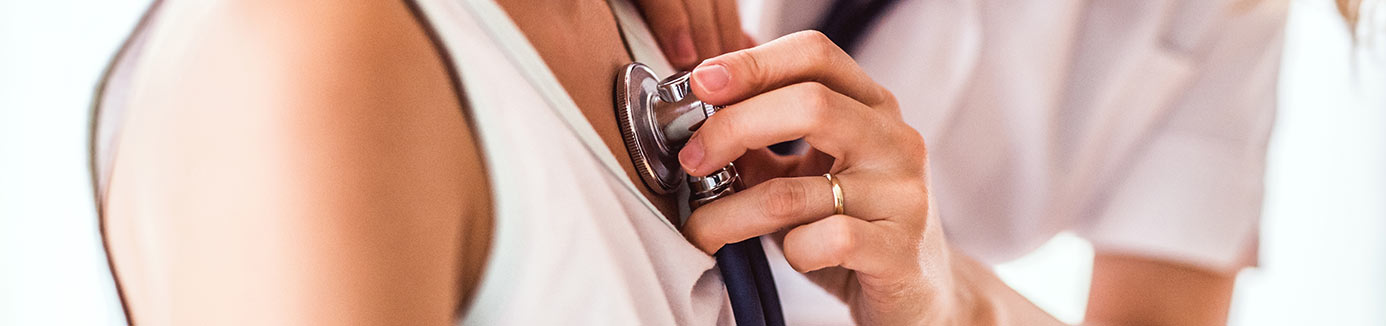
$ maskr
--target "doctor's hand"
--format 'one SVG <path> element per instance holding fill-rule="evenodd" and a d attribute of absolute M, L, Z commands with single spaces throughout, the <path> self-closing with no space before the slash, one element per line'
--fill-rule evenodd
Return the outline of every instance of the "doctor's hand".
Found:
<path fill-rule="evenodd" d="M 703 176 L 739 158 L 773 161 L 762 156 L 767 145 L 802 138 L 812 147 L 812 152 L 791 165 L 737 161 L 739 171 L 779 171 L 783 176 L 751 178 L 748 188 L 695 210 L 683 228 L 687 238 L 704 252 L 713 253 L 726 244 L 776 232 L 789 264 L 848 304 L 857 323 L 882 325 L 937 324 L 949 318 L 962 296 L 955 283 L 952 261 L 927 185 L 925 144 L 919 133 L 903 121 L 894 95 L 870 79 L 849 56 L 819 32 L 809 31 L 789 35 L 757 47 L 722 55 L 703 62 L 693 72 L 693 91 L 706 103 L 727 106 L 706 120 L 680 153 L 681 164 L 691 175 Z M 843 212 L 836 215 L 832 187 L 824 171 L 838 179 L 843 196 Z"/>
<path fill-rule="evenodd" d="M 672 65 L 681 70 L 690 69 L 700 61 L 717 55 L 750 47 L 754 43 L 744 33 L 741 27 L 736 0 L 636 0 L 646 21 L 659 43 L 662 50 Z"/>

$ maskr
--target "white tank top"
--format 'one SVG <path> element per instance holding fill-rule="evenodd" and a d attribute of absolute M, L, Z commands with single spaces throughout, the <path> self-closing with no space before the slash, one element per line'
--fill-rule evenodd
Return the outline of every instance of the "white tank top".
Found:
<path fill-rule="evenodd" d="M 644 198 L 539 56 L 505 12 L 489 0 L 418 0 L 418 4 L 459 71 L 472 118 L 484 150 L 494 195 L 496 226 L 491 255 L 473 305 L 466 313 L 463 324 L 512 324 L 543 325 L 567 324 L 642 325 L 732 324 L 729 302 L 713 258 L 694 247 Z M 633 56 L 639 61 L 659 64 L 662 75 L 672 72 L 633 6 L 622 0 L 611 3 Z"/>
<path fill-rule="evenodd" d="M 494 238 L 478 292 L 459 324 L 504 324 L 537 325 L 576 324 L 628 325 L 733 324 L 728 298 L 714 259 L 687 242 L 675 227 L 642 195 L 534 49 L 501 8 L 489 0 L 417 0 L 412 3 L 439 44 L 463 88 L 463 99 L 485 158 L 494 205 Z M 97 101 L 92 145 L 93 167 L 99 203 L 107 184 L 113 148 L 129 84 L 127 76 L 137 61 L 143 32 L 136 34 L 109 71 Z M 625 0 L 610 1 L 632 57 L 651 66 L 661 75 L 673 73 L 635 8 Z"/>

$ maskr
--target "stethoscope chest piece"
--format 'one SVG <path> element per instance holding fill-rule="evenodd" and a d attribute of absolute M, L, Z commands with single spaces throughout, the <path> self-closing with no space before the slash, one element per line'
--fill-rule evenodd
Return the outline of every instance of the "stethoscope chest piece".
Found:
<path fill-rule="evenodd" d="M 618 74 L 615 90 L 617 121 L 634 166 L 642 181 L 651 191 L 662 195 L 675 192 L 682 187 L 688 187 L 689 206 L 693 209 L 733 194 L 740 186 L 736 168 L 730 164 L 703 177 L 691 177 L 682 171 L 677 155 L 698 127 L 720 108 L 702 102 L 692 93 L 689 73 L 684 71 L 659 81 L 651 68 L 639 63 L 626 65 Z M 774 285 L 773 276 L 758 238 L 752 238 L 724 246 L 716 255 L 737 324 L 742 325 L 784 325 L 778 294 Z"/>
<path fill-rule="evenodd" d="M 678 158 L 678 149 L 666 144 L 655 122 L 654 102 L 658 100 L 657 95 L 658 80 L 651 69 L 643 64 L 633 63 L 622 69 L 616 85 L 617 119 L 626 146 L 637 172 L 646 186 L 655 193 L 666 194 L 674 192 L 684 181 L 684 173 L 680 168 Z"/>
<path fill-rule="evenodd" d="M 647 188 L 658 194 L 671 194 L 685 184 L 687 176 L 680 167 L 678 152 L 702 121 L 717 109 L 698 100 L 691 93 L 687 71 L 662 80 L 658 79 L 652 69 L 642 63 L 631 63 L 620 70 L 616 82 L 615 93 L 617 121 L 635 168 Z"/>

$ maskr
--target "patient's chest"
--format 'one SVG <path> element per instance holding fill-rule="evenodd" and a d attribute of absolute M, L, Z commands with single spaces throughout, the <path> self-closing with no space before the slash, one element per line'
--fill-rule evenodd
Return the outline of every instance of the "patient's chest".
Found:
<path fill-rule="evenodd" d="M 501 8 L 487 1 L 420 0 L 456 66 L 482 145 L 494 196 L 495 235 L 480 287 L 461 324 L 606 324 L 699 325 L 732 323 L 728 299 L 713 258 L 692 245 L 668 222 L 643 198 L 641 182 L 632 177 L 627 154 L 615 128 L 612 101 L 615 68 L 630 61 L 609 10 L 605 8 L 609 26 L 590 26 L 602 34 L 590 42 L 611 43 L 591 54 L 599 58 L 586 62 L 561 54 L 559 59 L 545 61 L 571 40 L 533 40 L 501 14 Z M 535 39 L 583 33 L 550 31 L 553 35 L 536 35 Z M 534 17 L 520 16 L 512 19 L 520 24 Z M 610 66 L 569 68 L 586 64 Z M 524 6 L 512 6 L 509 10 L 525 10 Z"/>
<path fill-rule="evenodd" d="M 465 83 L 487 150 L 488 169 L 495 195 L 496 236 L 480 289 L 462 324 L 657 324 L 727 324 L 731 319 L 726 293 L 712 258 L 687 242 L 680 233 L 648 207 L 623 176 L 605 165 L 592 151 L 604 151 L 567 130 L 582 121 L 572 121 L 547 104 L 542 94 L 496 56 L 460 58 L 464 80 L 487 79 L 488 83 Z"/>
<path fill-rule="evenodd" d="M 614 85 L 617 73 L 623 66 L 633 61 L 626 49 L 616 19 L 607 3 L 599 0 L 544 2 L 524 1 L 498 1 L 536 49 L 559 81 L 624 169 L 628 178 L 640 184 L 620 135 L 614 112 Z M 642 192 L 667 216 L 676 216 L 677 204 L 670 198 L 652 193 L 642 187 Z"/>

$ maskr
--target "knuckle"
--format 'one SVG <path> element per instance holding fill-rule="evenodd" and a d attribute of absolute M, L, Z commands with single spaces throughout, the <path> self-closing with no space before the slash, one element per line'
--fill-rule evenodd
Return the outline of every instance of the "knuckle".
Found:
<path fill-rule="evenodd" d="M 810 99 L 814 107 L 821 108 L 826 108 L 830 105 L 834 92 L 833 90 L 821 83 L 815 82 L 807 82 L 802 84 L 806 93 L 806 97 Z"/>
<path fill-rule="evenodd" d="M 927 209 L 928 193 L 925 183 L 921 180 L 916 180 L 908 177 L 908 181 L 904 181 L 894 189 L 899 189 L 900 199 L 902 206 L 907 212 L 915 212 L 922 211 Z M 908 214 L 912 216 L 915 214 Z"/>
<path fill-rule="evenodd" d="M 832 90 L 823 84 L 815 82 L 805 82 L 798 85 L 797 89 L 799 94 L 795 95 L 802 100 L 801 109 L 815 122 L 820 122 L 826 120 L 825 116 L 831 108 L 832 96 Z"/>
<path fill-rule="evenodd" d="M 929 189 L 926 181 L 922 178 L 913 178 L 906 187 L 908 188 L 910 193 L 917 199 L 919 203 L 927 204 L 929 195 Z"/>
<path fill-rule="evenodd" d="M 760 208 L 763 215 L 773 220 L 781 221 L 793 219 L 803 214 L 805 210 L 805 199 L 807 191 L 802 183 L 791 180 L 781 179 L 774 179 L 764 184 L 766 193 L 764 199 Z"/>
<path fill-rule="evenodd" d="M 882 98 L 890 105 L 898 111 L 899 109 L 898 100 L 896 96 L 892 92 L 882 86 L 881 88 L 877 88 L 882 94 Z"/>
<path fill-rule="evenodd" d="M 902 118 L 902 112 L 895 95 L 889 90 L 882 87 L 875 88 L 876 92 L 876 97 L 882 99 L 886 111 L 891 113 L 898 118 Z"/>
<path fill-rule="evenodd" d="M 814 30 L 810 30 L 801 32 L 792 35 L 813 57 L 822 58 L 827 58 L 835 56 L 840 50 L 836 44 L 822 32 Z"/>
<path fill-rule="evenodd" d="M 838 217 L 827 221 L 827 241 L 837 261 L 843 261 L 854 250 L 859 241 L 851 231 L 849 217 Z"/>
<path fill-rule="evenodd" d="M 902 128 L 902 137 L 910 147 L 920 152 L 925 151 L 925 140 L 922 135 L 917 130 L 912 128 L 905 124 Z"/>
<path fill-rule="evenodd" d="M 901 153 L 909 166 L 918 168 L 921 173 L 927 162 L 927 149 L 926 142 L 922 134 L 912 127 L 902 122 L 896 122 L 895 131 L 892 138 L 897 140 L 901 150 Z"/>
<path fill-rule="evenodd" d="M 832 42 L 825 34 L 820 31 L 811 29 L 793 33 L 792 32 L 791 36 L 819 42 L 823 41 Z"/>
<path fill-rule="evenodd" d="M 918 131 L 911 128 L 907 134 L 911 148 L 910 150 L 912 162 L 917 162 L 920 169 L 919 172 L 923 172 L 924 168 L 927 164 L 927 159 L 928 153 L 926 141 Z"/>
<path fill-rule="evenodd" d="M 820 31 L 816 30 L 805 30 L 794 33 L 789 36 L 794 40 L 804 45 L 817 46 L 834 45 L 830 38 Z"/>

